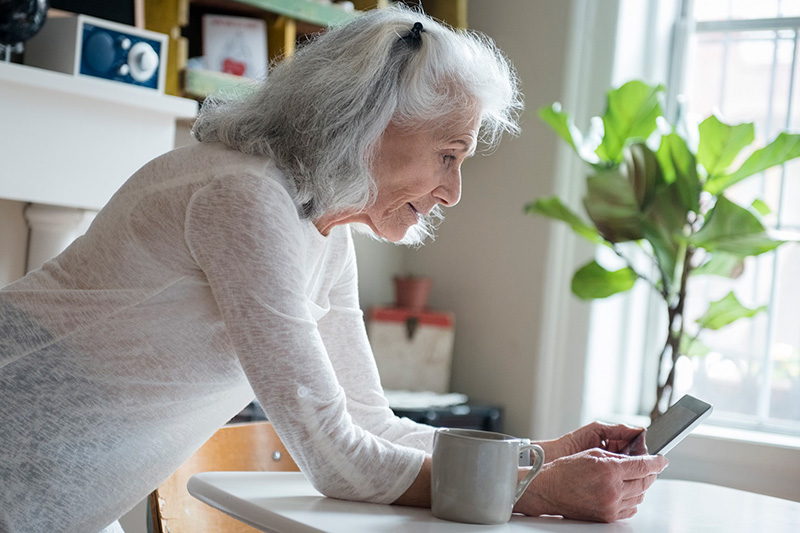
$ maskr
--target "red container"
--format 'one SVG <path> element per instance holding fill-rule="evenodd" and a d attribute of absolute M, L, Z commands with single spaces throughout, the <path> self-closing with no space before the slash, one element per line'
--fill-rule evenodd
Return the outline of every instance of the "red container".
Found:
<path fill-rule="evenodd" d="M 395 306 L 399 308 L 403 308 L 418 312 L 423 311 L 426 307 L 432 284 L 432 279 L 428 277 L 406 277 L 398 276 L 394 278 L 395 290 Z"/>

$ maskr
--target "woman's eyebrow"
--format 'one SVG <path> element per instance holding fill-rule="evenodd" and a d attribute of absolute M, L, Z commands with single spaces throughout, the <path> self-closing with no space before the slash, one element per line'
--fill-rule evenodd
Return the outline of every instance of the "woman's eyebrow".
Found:
<path fill-rule="evenodd" d="M 474 152 L 474 147 L 475 143 L 466 140 L 461 138 L 451 140 L 451 144 L 459 144 L 463 146 L 459 151 L 466 152 Z"/>

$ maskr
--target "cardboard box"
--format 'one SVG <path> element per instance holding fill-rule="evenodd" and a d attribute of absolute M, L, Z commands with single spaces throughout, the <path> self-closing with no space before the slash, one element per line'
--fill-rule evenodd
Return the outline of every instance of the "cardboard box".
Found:
<path fill-rule="evenodd" d="M 454 317 L 452 313 L 436 311 L 413 312 L 407 309 L 383 307 L 370 309 L 367 321 L 367 330 L 384 389 L 419 391 L 429 391 L 439 393 L 449 393 L 449 387 L 454 336 Z"/>

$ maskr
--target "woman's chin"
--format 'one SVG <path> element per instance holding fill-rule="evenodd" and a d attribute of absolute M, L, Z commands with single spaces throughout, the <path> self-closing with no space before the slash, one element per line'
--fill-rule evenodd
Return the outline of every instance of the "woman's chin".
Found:
<path fill-rule="evenodd" d="M 393 228 L 390 230 L 381 230 L 375 227 L 374 225 L 361 222 L 354 223 L 350 225 L 359 233 L 367 235 L 379 240 L 394 243 L 400 243 L 405 239 L 413 225 L 409 225 L 405 229 Z"/>
<path fill-rule="evenodd" d="M 403 241 L 408 233 L 408 229 L 401 234 L 398 232 L 392 232 L 384 235 L 379 234 L 377 235 L 387 241 L 394 243 L 399 243 Z"/>

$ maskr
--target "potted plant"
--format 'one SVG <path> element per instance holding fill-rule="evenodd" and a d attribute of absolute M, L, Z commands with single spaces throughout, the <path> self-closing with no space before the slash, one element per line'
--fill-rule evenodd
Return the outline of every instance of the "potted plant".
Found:
<path fill-rule="evenodd" d="M 420 313 L 426 308 L 428 299 L 432 285 L 432 278 L 425 276 L 406 275 L 398 275 L 394 277 L 395 299 L 395 306 L 399 308 L 404 308 L 416 313 Z"/>
<path fill-rule="evenodd" d="M 712 275 L 734 277 L 742 273 L 745 258 L 773 250 L 785 243 L 766 230 L 762 217 L 770 211 L 764 202 L 756 199 L 751 205 L 740 205 L 726 197 L 726 190 L 732 185 L 800 155 L 800 135 L 782 133 L 764 148 L 753 151 L 742 163 L 737 155 L 754 141 L 753 123 L 728 125 L 712 114 L 697 127 L 697 146 L 689 143 L 690 134 L 681 134 L 663 118 L 661 100 L 665 87 L 633 80 L 607 93 L 607 108 L 602 118 L 603 131 L 584 137 L 558 103 L 539 109 L 540 117 L 571 146 L 588 165 L 583 206 L 587 221 L 555 196 L 538 199 L 524 207 L 527 213 L 544 216 L 567 223 L 577 235 L 610 249 L 623 260 L 624 268 L 611 271 L 594 260 L 576 270 L 571 285 L 572 293 L 583 299 L 597 299 L 630 290 L 638 280 L 648 284 L 660 296 L 666 309 L 665 340 L 660 352 L 655 403 L 650 417 L 655 420 L 671 402 L 675 379 L 675 363 L 681 354 L 701 355 L 708 350 L 697 339 L 703 329 L 718 329 L 764 310 L 765 306 L 750 308 L 742 305 L 732 291 L 720 300 L 710 302 L 707 311 L 691 325 L 685 322 L 684 309 L 690 295 L 686 285 L 691 276 Z M 648 261 L 634 261 L 643 253 Z"/>

